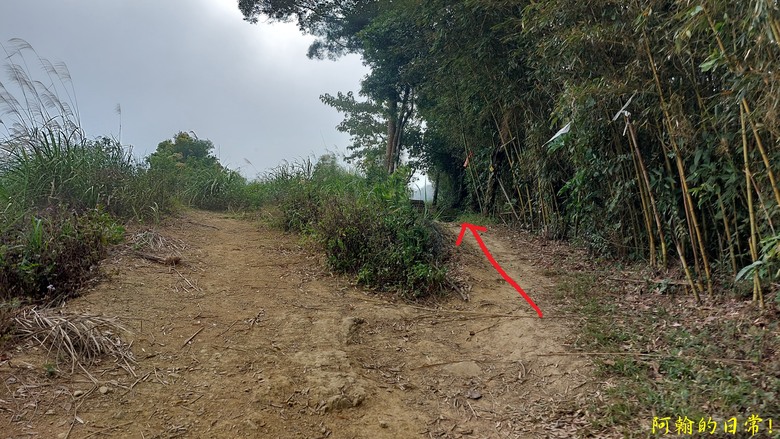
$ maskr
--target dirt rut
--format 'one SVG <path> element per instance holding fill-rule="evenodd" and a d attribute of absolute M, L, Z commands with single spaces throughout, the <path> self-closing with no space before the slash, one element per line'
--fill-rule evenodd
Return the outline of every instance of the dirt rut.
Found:
<path fill-rule="evenodd" d="M 107 360 L 89 369 L 96 383 L 83 374 L 47 376 L 45 364 L 54 361 L 32 345 L 16 348 L 0 365 L 0 417 L 2 436 L 67 438 L 108 437 L 164 438 L 183 437 L 376 438 L 437 437 L 563 437 L 550 413 L 572 398 L 588 382 L 586 361 L 574 355 L 558 356 L 568 332 L 548 296 L 556 285 L 531 265 L 536 257 L 530 244 L 499 239 L 489 232 L 482 235 L 497 261 L 523 286 L 545 313 L 542 320 L 487 262 L 471 237 L 467 237 L 458 257 L 471 286 L 469 303 L 457 297 L 434 303 L 412 305 L 354 287 L 345 279 L 325 272 L 320 256 L 300 246 L 300 238 L 254 222 L 238 220 L 224 215 L 194 211 L 157 230 L 161 235 L 185 244 L 181 266 L 167 267 L 125 252 L 105 261 L 110 278 L 65 306 L 71 311 L 120 317 L 133 331 L 127 338 L 138 361 L 132 375 Z"/>

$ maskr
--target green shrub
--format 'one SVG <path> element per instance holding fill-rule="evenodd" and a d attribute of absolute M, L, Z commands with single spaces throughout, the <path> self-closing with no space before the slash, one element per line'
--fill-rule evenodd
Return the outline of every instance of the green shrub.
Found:
<path fill-rule="evenodd" d="M 275 191 L 274 197 L 281 210 L 285 229 L 309 234 L 324 249 L 329 267 L 337 272 L 354 276 L 359 283 L 381 290 L 395 290 L 407 297 L 420 297 L 444 291 L 446 283 L 446 262 L 449 256 L 443 244 L 442 233 L 433 222 L 412 208 L 407 187 L 408 171 L 401 170 L 382 180 L 376 179 L 370 183 L 365 177 L 347 171 L 340 167 L 332 156 L 324 156 L 312 167 L 310 160 L 303 164 L 286 165 L 276 169 L 271 182 Z"/>
<path fill-rule="evenodd" d="M 96 265 L 103 258 L 109 245 L 121 242 L 125 230 L 106 213 L 95 210 L 79 213 L 59 207 L 50 207 L 34 215 L 24 215 L 13 224 L 7 224 L 0 233 L 0 290 L 4 301 L 16 297 L 23 297 L 32 301 L 61 299 L 74 294 L 81 285 L 97 273 Z"/>
<path fill-rule="evenodd" d="M 339 197 L 330 196 L 322 205 L 321 215 L 315 227 L 315 233 L 318 241 L 325 249 L 329 266 L 337 272 L 353 274 L 360 283 L 383 290 L 397 290 L 408 297 L 420 297 L 443 291 L 446 279 L 446 270 L 444 264 L 448 256 L 442 245 L 441 233 L 431 221 L 421 216 L 409 206 L 393 206 L 382 200 L 362 200 L 353 196 Z"/>

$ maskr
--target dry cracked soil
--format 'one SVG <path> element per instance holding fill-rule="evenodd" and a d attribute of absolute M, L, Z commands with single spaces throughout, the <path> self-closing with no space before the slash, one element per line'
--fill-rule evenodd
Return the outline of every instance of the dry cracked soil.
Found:
<path fill-rule="evenodd" d="M 294 235 L 286 234 L 261 222 L 234 218 L 224 214 L 190 211 L 154 229 L 154 237 L 181 256 L 181 263 L 171 267 L 141 258 L 130 250 L 116 252 L 104 262 L 105 278 L 63 307 L 66 312 L 116 317 L 131 331 L 123 335 L 137 360 L 130 368 L 120 368 L 110 357 L 72 374 L 68 362 L 57 362 L 45 348 L 31 342 L 14 347 L 0 359 L 0 436 L 12 438 L 182 438 L 510 438 L 571 437 L 579 414 L 575 413 L 566 420 L 555 417 L 589 388 L 589 362 L 580 356 L 564 354 L 571 334 L 567 316 L 556 310 L 552 294 L 557 286 L 538 265 L 535 244 L 489 231 L 481 235 L 495 258 L 545 312 L 543 320 L 489 264 L 471 236 L 456 251 L 470 301 L 456 295 L 423 303 L 412 303 L 356 287 L 348 279 L 327 273 L 321 256 Z"/>

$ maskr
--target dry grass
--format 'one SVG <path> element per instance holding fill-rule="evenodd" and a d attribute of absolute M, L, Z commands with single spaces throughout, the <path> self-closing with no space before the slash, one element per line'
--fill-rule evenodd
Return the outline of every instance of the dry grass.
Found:
<path fill-rule="evenodd" d="M 118 366 L 134 375 L 131 365 L 136 362 L 129 345 L 118 334 L 129 331 L 114 318 L 64 312 L 52 309 L 39 310 L 34 308 L 28 308 L 17 314 L 14 319 L 16 332 L 20 337 L 34 340 L 44 347 L 57 364 L 64 360 L 70 362 L 71 374 L 79 367 L 86 372 L 86 368 L 105 356 L 113 357 Z"/>
<path fill-rule="evenodd" d="M 128 246 L 134 250 L 135 256 L 165 265 L 175 266 L 182 262 L 181 252 L 186 249 L 186 244 L 181 240 L 164 236 L 154 230 L 145 230 L 130 235 Z"/>
<path fill-rule="evenodd" d="M 20 312 L 20 305 L 18 299 L 17 301 L 5 302 L 0 302 L 0 353 L 5 348 L 5 344 L 11 339 L 10 335 L 12 334 L 14 326 L 14 319 Z"/>
<path fill-rule="evenodd" d="M 178 239 L 166 237 L 154 230 L 145 230 L 133 234 L 129 237 L 128 241 L 134 250 L 149 250 L 155 252 L 161 252 L 163 251 L 172 252 L 178 255 L 182 251 L 187 247 L 184 242 Z"/>

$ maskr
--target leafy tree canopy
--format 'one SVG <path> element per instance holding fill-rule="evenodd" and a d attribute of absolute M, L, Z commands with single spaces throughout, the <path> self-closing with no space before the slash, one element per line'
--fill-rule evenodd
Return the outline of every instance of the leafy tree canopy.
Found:
<path fill-rule="evenodd" d="M 158 144 L 157 150 L 146 159 L 152 166 L 159 165 L 163 162 L 167 162 L 172 163 L 179 167 L 208 167 L 219 166 L 218 159 L 213 155 L 214 145 L 210 140 L 203 140 L 199 139 L 195 136 L 185 132 L 179 132 L 172 139 L 168 139 Z"/>
<path fill-rule="evenodd" d="M 308 54 L 309 58 L 335 58 L 344 54 L 357 52 L 361 47 L 360 41 L 356 36 L 378 13 L 381 1 L 377 0 L 239 0 L 239 9 L 249 23 L 257 23 L 261 17 L 267 17 L 272 20 L 288 22 L 292 21 L 296 22 L 301 31 L 317 36 L 317 40 L 310 46 Z"/>

